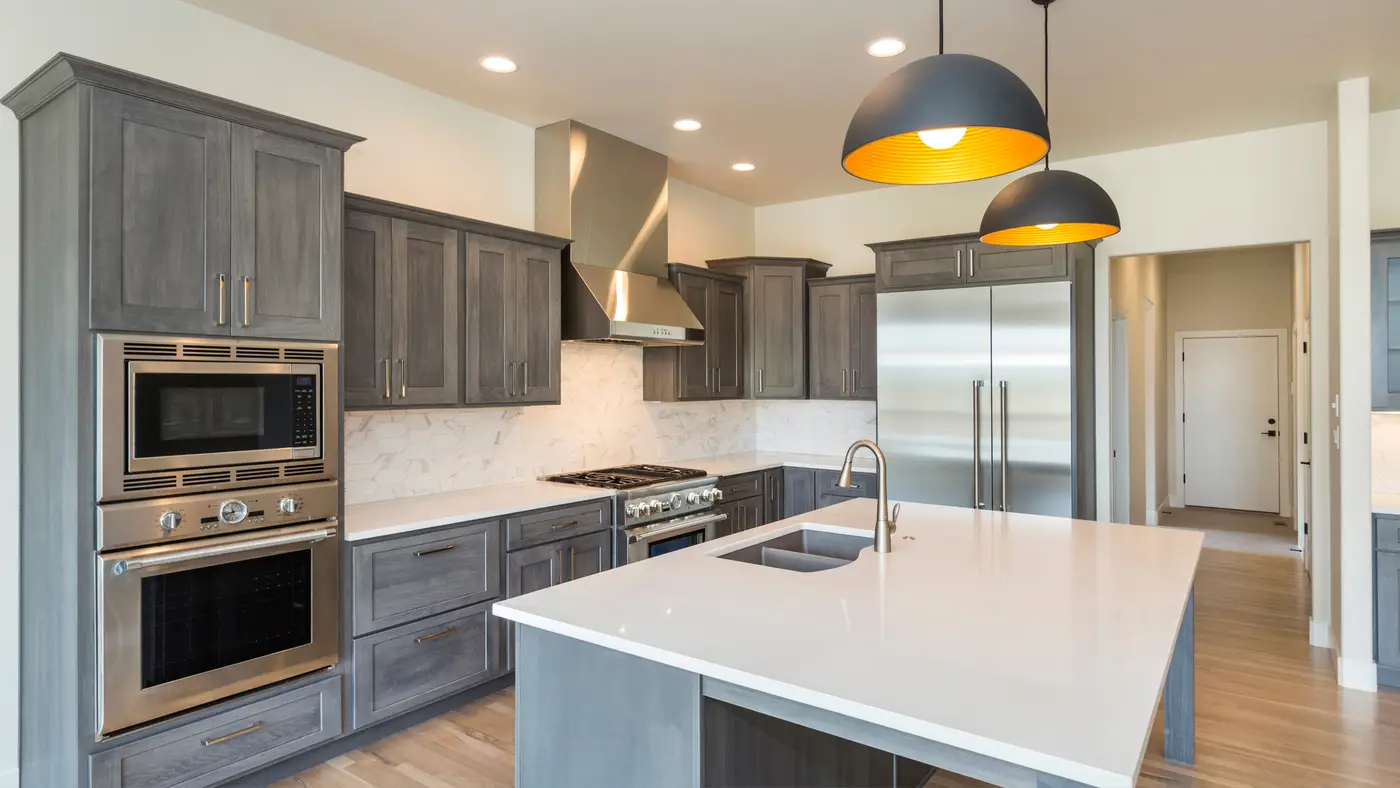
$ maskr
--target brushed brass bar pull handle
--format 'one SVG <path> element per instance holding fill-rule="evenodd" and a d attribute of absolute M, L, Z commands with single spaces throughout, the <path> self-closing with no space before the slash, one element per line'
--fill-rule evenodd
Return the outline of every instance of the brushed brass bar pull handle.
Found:
<path fill-rule="evenodd" d="M 842 373 L 842 384 L 841 393 L 843 397 L 848 395 L 848 370 L 843 368 Z"/>
<path fill-rule="evenodd" d="M 243 309 L 242 324 L 245 328 L 251 325 L 251 308 L 252 286 L 250 277 L 242 276 L 243 300 Z"/>
<path fill-rule="evenodd" d="M 414 638 L 415 644 L 420 644 L 432 641 L 449 635 L 455 632 L 455 627 L 449 627 L 444 630 L 434 634 Z"/>
<path fill-rule="evenodd" d="M 255 732 L 263 728 L 263 724 L 260 721 L 246 728 L 223 735 L 202 740 L 202 746 L 213 746 L 227 742 L 247 735 Z"/>
<path fill-rule="evenodd" d="M 415 557 L 423 557 L 446 552 L 451 551 L 456 549 L 456 545 L 455 544 L 427 550 L 419 551 L 415 553 Z"/>
<path fill-rule="evenodd" d="M 221 273 L 217 275 L 218 293 L 217 316 L 217 325 L 222 326 L 227 325 L 227 279 L 225 274 Z"/>
<path fill-rule="evenodd" d="M 961 279 L 962 277 L 962 252 L 960 248 L 956 253 L 956 278 Z"/>
<path fill-rule="evenodd" d="M 407 398 L 407 392 L 406 359 L 400 358 L 398 361 L 399 366 L 400 388 L 400 394 L 401 398 Z"/>
<path fill-rule="evenodd" d="M 513 361 L 508 364 L 506 379 L 507 397 L 515 397 L 513 385 L 514 381 L 515 365 Z"/>
<path fill-rule="evenodd" d="M 392 398 L 391 369 L 391 359 L 387 357 L 383 359 L 384 367 L 384 373 L 385 377 L 384 388 L 384 399 L 387 401 Z"/>
<path fill-rule="evenodd" d="M 570 580 L 574 579 L 576 575 L 575 563 L 576 551 L 574 547 L 570 547 L 569 553 L 570 565 Z"/>
<path fill-rule="evenodd" d="M 758 391 L 761 395 L 764 391 L 764 371 L 761 367 L 758 371 Z"/>
<path fill-rule="evenodd" d="M 522 396 L 528 396 L 529 388 L 528 361 L 521 362 L 522 372 L 522 381 L 523 385 L 522 392 Z"/>
<path fill-rule="evenodd" d="M 580 525 L 579 521 L 576 520 L 563 523 L 555 524 L 551 526 L 551 530 L 559 530 Z"/>
<path fill-rule="evenodd" d="M 852 380 L 851 387 L 851 395 L 855 396 L 859 388 L 858 381 L 858 369 L 853 368 L 851 371 Z"/>

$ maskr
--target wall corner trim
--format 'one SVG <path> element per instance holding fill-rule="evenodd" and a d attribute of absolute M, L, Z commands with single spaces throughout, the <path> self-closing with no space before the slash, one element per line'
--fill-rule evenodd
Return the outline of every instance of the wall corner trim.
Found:
<path fill-rule="evenodd" d="M 1378 692 L 1377 669 L 1376 663 L 1368 658 L 1339 657 L 1337 661 L 1338 684 L 1343 687 L 1373 693 Z"/>

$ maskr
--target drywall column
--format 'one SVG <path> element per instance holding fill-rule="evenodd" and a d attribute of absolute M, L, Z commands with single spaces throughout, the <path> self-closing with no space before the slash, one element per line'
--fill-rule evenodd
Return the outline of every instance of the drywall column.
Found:
<path fill-rule="evenodd" d="M 1333 600 L 1333 623 L 1338 641 L 1338 683 L 1351 688 L 1376 691 L 1376 669 L 1373 657 L 1373 620 L 1370 482 L 1370 90 L 1369 77 L 1339 82 L 1336 115 L 1329 144 L 1336 147 L 1331 230 L 1335 272 L 1337 313 L 1331 318 L 1337 329 L 1335 339 L 1336 395 L 1338 403 L 1332 447 L 1335 460 L 1333 489 L 1338 498 L 1331 507 L 1336 515 L 1333 525 L 1333 589 L 1340 597 Z"/>

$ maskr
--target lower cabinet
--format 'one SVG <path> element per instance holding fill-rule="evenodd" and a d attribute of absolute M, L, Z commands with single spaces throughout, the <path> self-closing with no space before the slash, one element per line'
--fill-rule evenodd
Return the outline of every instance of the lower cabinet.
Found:
<path fill-rule="evenodd" d="M 91 756 L 92 788 L 201 788 L 217 785 L 338 737 L 342 733 L 341 713 L 342 679 L 338 674 L 325 679 Z"/>
<path fill-rule="evenodd" d="M 727 515 L 728 519 L 719 524 L 717 537 L 727 536 L 765 524 L 766 505 L 764 496 L 757 495 L 738 500 L 727 500 L 717 506 L 716 511 Z"/>
<path fill-rule="evenodd" d="M 784 519 L 784 467 L 764 471 L 764 508 L 762 525 Z"/>
<path fill-rule="evenodd" d="M 877 498 L 877 474 L 858 472 L 852 474 L 852 486 L 848 488 L 837 485 L 839 472 L 830 470 L 818 470 L 814 471 L 815 508 L 819 509 L 838 504 L 855 498 Z"/>
<path fill-rule="evenodd" d="M 1374 605 L 1376 641 L 1375 656 L 1379 668 L 1378 679 L 1380 683 L 1389 686 L 1400 686 L 1400 518 L 1376 517 L 1374 521 L 1376 531 L 1375 540 L 1375 601 Z"/>
<path fill-rule="evenodd" d="M 490 614 L 491 601 L 360 638 L 354 641 L 354 727 L 358 729 L 484 682 L 502 673 L 505 657 L 503 637 L 504 622 Z"/>
<path fill-rule="evenodd" d="M 506 597 L 511 598 L 547 588 L 604 571 L 612 567 L 612 535 L 610 523 L 608 529 L 579 535 L 558 541 L 511 551 L 506 554 Z M 506 671 L 514 670 L 514 628 L 509 622 L 505 622 L 506 658 Z"/>
<path fill-rule="evenodd" d="M 366 544 L 352 546 L 354 634 L 359 635 L 498 598 L 501 592 L 500 565 L 502 524 L 498 521 L 486 521 Z"/>
<path fill-rule="evenodd" d="M 816 508 L 815 493 L 815 473 L 813 469 L 788 467 L 783 469 L 783 517 L 793 517 L 810 512 Z"/>

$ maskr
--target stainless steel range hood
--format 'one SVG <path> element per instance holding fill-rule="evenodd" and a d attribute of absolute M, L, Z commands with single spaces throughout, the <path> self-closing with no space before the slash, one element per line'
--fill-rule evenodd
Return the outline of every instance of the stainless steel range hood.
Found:
<path fill-rule="evenodd" d="M 701 345 L 704 328 L 668 280 L 668 209 L 667 160 L 663 155 L 568 119 L 536 130 L 536 231 L 573 239 L 565 254 L 562 290 L 562 338 L 567 341 L 621 342 L 648 345 Z"/>

